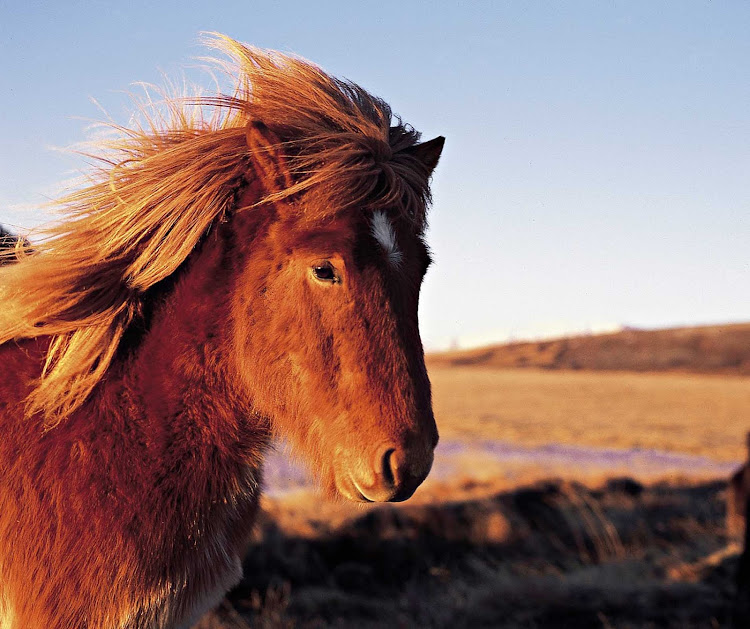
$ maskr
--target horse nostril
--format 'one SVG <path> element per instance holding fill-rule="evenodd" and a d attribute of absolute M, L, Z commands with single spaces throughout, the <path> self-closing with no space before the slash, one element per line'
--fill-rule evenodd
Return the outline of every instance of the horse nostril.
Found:
<path fill-rule="evenodd" d="M 382 458 L 381 472 L 385 484 L 390 487 L 394 487 L 396 483 L 397 464 L 394 455 L 396 451 L 394 448 L 388 448 L 385 452 Z"/>

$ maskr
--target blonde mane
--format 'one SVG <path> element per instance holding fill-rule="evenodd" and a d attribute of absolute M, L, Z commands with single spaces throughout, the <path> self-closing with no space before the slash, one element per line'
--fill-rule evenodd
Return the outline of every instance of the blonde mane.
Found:
<path fill-rule="evenodd" d="M 55 202 L 65 219 L 43 230 L 30 251 L 22 246 L 0 255 L 15 262 L 0 268 L 0 342 L 44 336 L 51 338 L 42 375 L 27 402 L 27 414 L 41 412 L 51 427 L 83 403 L 110 366 L 124 332 L 142 311 L 145 291 L 177 271 L 210 227 L 234 206 L 236 194 L 252 167 L 253 156 L 246 142 L 246 126 L 255 120 L 264 123 L 278 135 L 294 184 L 262 201 L 275 201 L 320 185 L 330 197 L 332 212 L 361 205 L 401 207 L 418 231 L 423 230 L 428 193 L 426 168 L 406 151 L 419 141 L 419 134 L 398 120 L 393 127 L 390 107 L 355 84 L 333 78 L 303 59 L 253 48 L 214 33 L 207 42 L 231 58 L 221 64 L 237 78 L 234 94 L 226 96 L 166 99 L 166 116 L 153 115 L 144 126 L 131 129 L 114 126 L 119 138 L 103 143 L 91 184 Z"/>

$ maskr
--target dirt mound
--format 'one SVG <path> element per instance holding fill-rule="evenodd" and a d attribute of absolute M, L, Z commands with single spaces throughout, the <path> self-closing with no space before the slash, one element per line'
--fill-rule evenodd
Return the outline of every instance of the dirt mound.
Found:
<path fill-rule="evenodd" d="M 471 350 L 433 354 L 428 356 L 428 366 L 478 366 L 502 368 L 525 368 L 645 371 L 685 371 L 689 372 L 750 374 L 750 323 L 657 330 L 627 329 L 616 333 L 562 338 L 553 340 L 511 343 Z"/>
<path fill-rule="evenodd" d="M 644 486 L 633 479 L 615 479 L 595 490 L 574 482 L 550 481 L 480 499 L 437 504 L 380 506 L 321 531 L 316 536 L 298 535 L 281 512 L 265 520 L 245 559 L 243 582 L 230 594 L 223 608 L 204 620 L 202 627 L 425 627 L 701 627 L 720 626 L 726 620 L 731 599 L 735 553 L 721 553 L 724 544 L 724 483 Z M 707 556 L 720 557 L 718 561 L 703 561 Z"/>

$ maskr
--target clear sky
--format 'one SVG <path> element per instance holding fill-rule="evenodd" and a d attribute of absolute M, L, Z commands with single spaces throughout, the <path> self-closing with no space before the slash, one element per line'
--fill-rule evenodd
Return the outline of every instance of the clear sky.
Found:
<path fill-rule="evenodd" d="M 440 348 L 455 340 L 464 345 L 574 330 L 596 330 L 619 324 L 645 327 L 750 320 L 750 2 L 604 2 L 325 2 L 107 2 L 0 0 L 0 222 L 28 228 L 47 218 L 32 206 L 41 203 L 84 164 L 55 150 L 85 138 L 86 119 L 102 118 L 91 98 L 97 99 L 117 121 L 127 121 L 128 98 L 122 93 L 138 81 L 161 83 L 161 72 L 175 78 L 202 53 L 197 34 L 211 29 L 259 46 L 295 52 L 385 98 L 401 116 L 429 137 L 446 135 L 445 153 L 435 174 L 430 239 L 436 260 L 425 284 L 421 312 L 423 336 L 428 348 Z"/>

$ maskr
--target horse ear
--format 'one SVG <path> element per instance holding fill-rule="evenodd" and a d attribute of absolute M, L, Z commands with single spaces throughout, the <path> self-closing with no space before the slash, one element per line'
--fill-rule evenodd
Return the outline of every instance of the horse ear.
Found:
<path fill-rule="evenodd" d="M 427 169 L 430 175 L 437 165 L 442 152 L 445 140 L 444 136 L 439 136 L 431 140 L 412 146 L 404 151 L 419 160 Z"/>
<path fill-rule="evenodd" d="M 276 194 L 292 186 L 293 181 L 284 156 L 280 151 L 281 147 L 281 142 L 276 134 L 266 125 L 259 121 L 250 121 L 246 127 L 246 141 L 253 158 L 253 165 L 256 173 L 269 193 Z"/>

